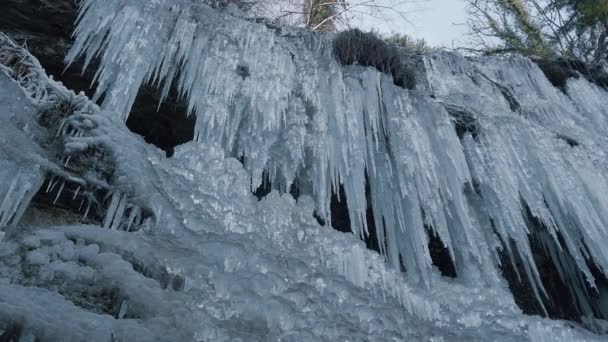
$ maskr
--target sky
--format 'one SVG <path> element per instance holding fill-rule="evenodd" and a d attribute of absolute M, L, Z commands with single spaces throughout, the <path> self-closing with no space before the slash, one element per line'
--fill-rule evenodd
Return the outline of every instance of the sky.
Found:
<path fill-rule="evenodd" d="M 460 46 L 466 44 L 466 26 L 464 25 L 466 21 L 465 0 L 411 0 L 413 1 L 404 8 L 408 11 L 407 17 L 407 21 L 400 18 L 398 14 L 389 13 L 390 20 L 372 18 L 367 16 L 359 18 L 357 26 L 367 29 L 375 28 L 381 32 L 387 33 L 396 32 L 404 33 L 417 38 L 424 38 L 431 46 L 452 47 L 453 45 Z"/>

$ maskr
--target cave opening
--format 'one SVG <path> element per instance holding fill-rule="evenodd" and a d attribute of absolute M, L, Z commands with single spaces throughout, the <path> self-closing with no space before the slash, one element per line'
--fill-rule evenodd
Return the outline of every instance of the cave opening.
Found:
<path fill-rule="evenodd" d="M 177 89 L 172 86 L 167 97 L 159 106 L 158 102 L 161 97 L 161 89 L 147 85 L 141 88 L 132 108 L 126 123 L 127 127 L 133 132 L 143 137 L 146 142 L 153 145 L 166 152 L 168 158 L 174 154 L 174 147 L 194 140 L 194 133 L 196 121 L 195 115 L 188 115 L 188 103 L 184 98 L 179 96 Z"/>

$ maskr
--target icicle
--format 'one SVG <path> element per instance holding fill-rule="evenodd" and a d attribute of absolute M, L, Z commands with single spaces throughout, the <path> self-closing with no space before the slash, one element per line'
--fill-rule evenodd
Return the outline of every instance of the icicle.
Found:
<path fill-rule="evenodd" d="M 56 177 L 54 176 L 53 176 L 48 179 L 48 184 L 45 192 L 48 193 L 50 192 L 54 183 L 54 181 Z"/>
<path fill-rule="evenodd" d="M 62 120 L 55 134 L 55 137 L 59 137 L 65 134 L 64 130 L 65 122 L 66 124 L 66 119 Z"/>
<path fill-rule="evenodd" d="M 57 201 L 60 197 L 65 185 L 65 182 L 62 182 L 62 184 L 57 192 L 57 194 L 53 202 L 53 205 L 55 205 Z"/>
<path fill-rule="evenodd" d="M 117 319 L 123 319 L 126 314 L 128 310 L 128 302 L 127 300 L 123 300 L 120 307 L 119 312 L 117 316 Z"/>
<path fill-rule="evenodd" d="M 140 215 L 141 210 L 140 208 L 136 206 L 132 206 L 130 209 L 130 214 L 127 223 L 126 231 L 130 231 L 131 226 L 135 223 L 136 224 L 138 224 L 138 222 Z"/>
<path fill-rule="evenodd" d="M 110 204 L 106 211 L 106 215 L 104 221 L 103 227 L 109 229 L 112 225 L 118 208 L 121 200 L 121 195 L 118 191 L 114 191 L 111 195 L 111 199 Z"/>
<path fill-rule="evenodd" d="M 88 216 L 91 205 L 91 201 L 89 199 L 87 202 L 87 207 L 83 216 L 83 221 L 87 221 L 86 220 Z"/>
<path fill-rule="evenodd" d="M 122 220 L 127 203 L 127 198 L 126 194 L 123 194 L 120 199 L 120 202 L 117 208 L 110 228 L 115 231 L 119 226 Z"/>
<path fill-rule="evenodd" d="M 72 196 L 72 200 L 75 200 L 79 193 L 81 187 L 79 186 L 78 186 L 74 193 L 73 198 Z M 82 204 L 81 205 L 82 207 Z M 80 208 L 79 209 L 80 211 Z"/>

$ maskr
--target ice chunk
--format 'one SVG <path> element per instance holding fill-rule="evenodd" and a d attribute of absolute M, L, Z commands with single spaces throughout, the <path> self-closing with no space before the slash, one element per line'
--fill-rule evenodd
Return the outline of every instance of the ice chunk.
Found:
<path fill-rule="evenodd" d="M 37 266 L 45 265 L 49 263 L 50 262 L 50 258 L 49 254 L 42 250 L 38 249 L 32 251 L 27 254 L 27 261 L 30 265 Z"/>

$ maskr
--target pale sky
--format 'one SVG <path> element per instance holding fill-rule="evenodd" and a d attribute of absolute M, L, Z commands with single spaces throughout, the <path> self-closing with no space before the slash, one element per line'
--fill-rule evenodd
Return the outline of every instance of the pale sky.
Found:
<path fill-rule="evenodd" d="M 366 29 L 374 28 L 382 32 L 390 33 L 392 31 L 404 33 L 414 37 L 426 39 L 431 46 L 435 46 L 452 47 L 452 45 L 462 45 L 467 41 L 465 36 L 466 31 L 465 20 L 466 22 L 465 0 L 413 0 L 411 4 L 407 6 L 408 16 L 407 14 L 408 23 L 395 14 L 390 22 L 369 17 L 361 18 L 359 26 Z"/>

